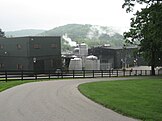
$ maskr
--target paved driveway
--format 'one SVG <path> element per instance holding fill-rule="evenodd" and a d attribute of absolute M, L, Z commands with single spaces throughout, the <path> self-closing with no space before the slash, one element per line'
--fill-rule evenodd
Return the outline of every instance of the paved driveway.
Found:
<path fill-rule="evenodd" d="M 116 80 L 116 78 L 111 79 L 109 78 L 105 79 L 101 78 L 103 79 L 86 79 L 64 80 L 51 81 L 41 82 L 37 82 L 25 84 L 12 88 L 0 93 L 0 121 L 135 121 L 134 119 L 123 116 L 101 106 L 93 102 L 85 97 L 78 91 L 77 86 L 82 83 L 89 82 L 91 82 L 101 80 Z"/>

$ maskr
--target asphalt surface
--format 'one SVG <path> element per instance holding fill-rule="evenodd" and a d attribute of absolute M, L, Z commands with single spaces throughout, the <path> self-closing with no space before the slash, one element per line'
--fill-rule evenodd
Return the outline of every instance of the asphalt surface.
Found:
<path fill-rule="evenodd" d="M 119 114 L 100 105 L 95 103 L 92 101 L 88 99 L 79 92 L 77 88 L 79 84 L 87 82 L 92 82 L 101 80 L 102 81 L 106 79 L 101 78 L 103 79 L 86 79 L 64 80 L 50 81 L 29 83 L 14 87 L 5 91 L 1 92 L 0 93 L 0 121 L 135 121 L 135 119 L 129 118 L 125 116 Z M 105 80 L 116 80 L 116 78 L 112 79 L 108 78 Z"/>

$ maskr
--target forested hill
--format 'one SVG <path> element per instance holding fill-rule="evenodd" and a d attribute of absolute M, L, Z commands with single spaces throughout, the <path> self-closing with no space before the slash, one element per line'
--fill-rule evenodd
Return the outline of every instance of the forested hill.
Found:
<path fill-rule="evenodd" d="M 34 36 L 39 34 L 40 33 L 44 32 L 45 30 L 31 29 L 22 29 L 24 30 L 13 31 L 9 31 L 5 32 L 5 35 L 8 37 L 16 37 L 29 36 Z"/>
<path fill-rule="evenodd" d="M 49 36 L 62 36 L 63 38 L 63 42 L 62 44 L 68 48 L 69 45 L 73 46 L 77 43 L 81 43 L 83 42 L 87 43 L 90 47 L 95 46 L 106 44 L 110 44 L 111 46 L 115 46 L 115 47 L 119 46 L 123 46 L 123 36 L 111 28 L 110 27 L 94 25 L 84 24 L 86 25 L 78 24 L 68 24 L 63 26 L 57 27 L 48 31 L 46 31 L 40 34 L 40 35 Z M 65 47 L 64 49 L 66 49 Z"/>
<path fill-rule="evenodd" d="M 96 25 L 84 24 L 86 25 L 80 24 L 68 24 L 66 25 L 57 27 L 53 29 L 45 31 L 44 30 L 40 30 L 32 29 L 15 31 L 5 32 L 6 36 L 9 37 L 28 36 L 50 36 L 62 36 L 62 51 L 67 51 L 65 50 L 71 49 L 71 47 L 76 45 L 77 44 L 84 42 L 90 47 L 98 46 L 100 45 L 109 44 L 112 46 L 116 47 L 123 46 L 123 41 L 124 43 L 123 37 L 122 35 L 117 32 L 117 31 L 110 27 Z"/>

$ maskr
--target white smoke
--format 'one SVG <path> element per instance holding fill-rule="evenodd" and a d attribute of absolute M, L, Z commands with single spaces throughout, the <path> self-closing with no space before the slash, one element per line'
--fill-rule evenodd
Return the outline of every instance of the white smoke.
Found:
<path fill-rule="evenodd" d="M 65 33 L 62 37 L 69 45 L 73 47 L 77 45 L 78 44 L 74 41 L 72 41 L 72 39 L 68 37 L 67 33 Z"/>
<path fill-rule="evenodd" d="M 112 35 L 113 37 L 115 33 L 113 29 L 112 28 L 104 27 L 96 25 L 94 25 L 90 27 L 90 31 L 88 32 L 87 37 L 91 39 L 94 38 L 99 38 L 102 34 L 106 34 L 110 36 L 111 37 Z"/>

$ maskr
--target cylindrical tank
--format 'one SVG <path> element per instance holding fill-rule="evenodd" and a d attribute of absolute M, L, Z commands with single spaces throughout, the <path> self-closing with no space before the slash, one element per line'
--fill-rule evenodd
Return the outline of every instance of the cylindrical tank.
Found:
<path fill-rule="evenodd" d="M 81 43 L 79 46 L 79 54 L 81 57 L 89 55 L 88 54 L 88 45 L 84 43 Z"/>
<path fill-rule="evenodd" d="M 100 70 L 100 60 L 97 60 L 99 59 L 95 56 L 91 55 L 86 57 L 86 63 L 85 61 L 86 65 L 85 63 L 86 67 L 85 65 L 85 70 Z"/>
<path fill-rule="evenodd" d="M 79 56 L 79 51 L 81 50 L 77 47 L 76 49 L 75 47 L 73 51 L 74 55 Z"/>
<path fill-rule="evenodd" d="M 73 58 L 75 59 L 71 59 L 69 66 L 69 70 L 82 70 L 82 59 L 80 58 Z"/>

